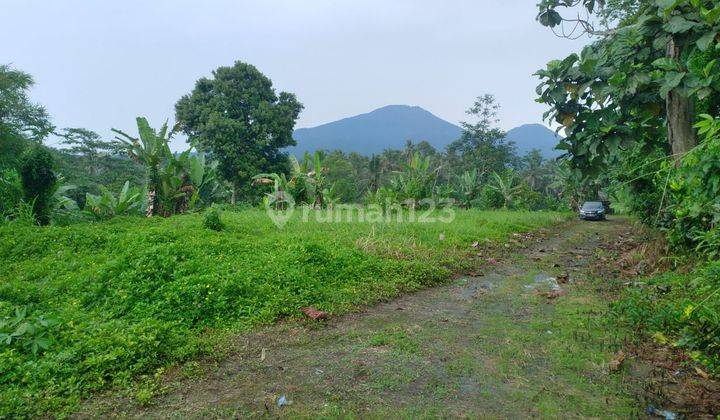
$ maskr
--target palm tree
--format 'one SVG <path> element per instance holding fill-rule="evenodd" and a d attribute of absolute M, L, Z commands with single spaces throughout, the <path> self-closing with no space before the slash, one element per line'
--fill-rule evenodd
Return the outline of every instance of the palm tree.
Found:
<path fill-rule="evenodd" d="M 536 149 L 534 149 L 522 158 L 524 166 L 523 175 L 525 181 L 533 191 L 540 191 L 542 182 L 546 177 L 546 168 L 544 165 L 544 160 L 540 151 Z"/>

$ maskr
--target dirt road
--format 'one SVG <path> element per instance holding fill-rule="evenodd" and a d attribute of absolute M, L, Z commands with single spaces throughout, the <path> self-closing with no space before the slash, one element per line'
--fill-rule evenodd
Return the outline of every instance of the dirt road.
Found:
<path fill-rule="evenodd" d="M 448 285 L 418 292 L 355 314 L 323 322 L 285 323 L 234 339 L 227 357 L 220 363 L 196 362 L 170 373 L 163 383 L 162 394 L 143 407 L 133 397 L 108 396 L 97 398 L 85 405 L 79 416 L 196 417 L 298 416 L 429 417 L 443 416 L 478 417 L 524 417 L 529 416 L 596 417 L 637 416 L 640 412 L 622 370 L 610 374 L 608 366 L 624 338 L 602 319 L 608 304 L 601 291 L 607 279 L 595 278 L 589 271 L 599 257 L 614 258 L 601 244 L 613 242 L 630 232 L 630 223 L 618 217 L 606 222 L 571 222 L 539 237 L 522 241 L 517 249 L 472 276 L 458 278 Z M 277 404 L 284 395 L 286 404 Z M 557 288 L 549 277 L 557 279 Z"/>

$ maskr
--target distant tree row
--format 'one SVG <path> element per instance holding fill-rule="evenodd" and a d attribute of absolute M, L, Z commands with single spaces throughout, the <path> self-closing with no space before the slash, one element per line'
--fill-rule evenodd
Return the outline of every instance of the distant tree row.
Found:
<path fill-rule="evenodd" d="M 224 202 L 256 204 L 264 200 L 283 207 L 288 199 L 322 208 L 338 203 L 418 202 L 423 199 L 452 200 L 462 207 L 556 209 L 559 197 L 571 197 L 559 178 L 563 173 L 554 161 L 545 161 L 537 150 L 520 158 L 504 133 L 495 126 L 498 106 L 491 95 L 479 96 L 468 113 L 475 121 L 462 123 L 463 134 L 444 151 L 438 151 L 425 141 L 408 141 L 404 150 L 387 150 L 378 155 L 368 156 L 338 151 L 316 151 L 299 159 L 282 151 L 295 143 L 291 134 L 303 106 L 292 93 L 274 91 L 272 81 L 251 65 L 237 61 L 233 66 L 217 68 L 209 78 L 200 78 L 190 93 L 182 97 L 175 106 L 176 125 L 154 129 L 145 118 L 137 117 L 137 134 L 115 129 L 116 139 L 104 139 L 93 131 L 81 128 L 56 129 L 44 108 L 30 101 L 27 93 L 33 83 L 31 76 L 8 66 L 0 66 L 0 212 L 4 218 L 42 224 L 68 222 L 85 217 L 103 219 L 123 214 L 172 215 Z M 183 153 L 170 152 L 170 138 L 179 131 L 187 135 L 191 147 Z M 51 134 L 60 139 L 63 146 L 55 150 L 42 145 Z"/>

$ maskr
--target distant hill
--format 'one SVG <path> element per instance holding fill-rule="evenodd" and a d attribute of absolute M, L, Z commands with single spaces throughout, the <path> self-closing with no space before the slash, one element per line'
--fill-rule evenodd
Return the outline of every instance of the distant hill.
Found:
<path fill-rule="evenodd" d="M 541 151 L 542 155 L 546 158 L 555 158 L 563 154 L 563 151 L 553 149 L 558 143 L 561 138 L 553 131 L 541 124 L 526 124 L 512 129 L 507 132 L 506 138 L 515 142 L 518 155 L 522 156 L 533 149 L 537 149 Z"/>
<path fill-rule="evenodd" d="M 443 150 L 452 142 L 458 139 L 462 132 L 461 128 L 434 115 L 421 107 L 402 105 L 389 105 L 373 111 L 310 128 L 296 129 L 293 135 L 298 145 L 287 149 L 290 153 L 300 155 L 307 151 L 312 152 L 319 149 L 332 150 L 341 150 L 347 153 L 355 151 L 364 155 L 378 154 L 387 149 L 403 149 L 407 140 L 415 142 L 426 141 L 439 150 Z M 516 142 L 521 155 L 533 148 L 539 148 L 547 158 L 559 155 L 551 150 L 557 142 L 557 138 L 551 130 L 539 124 L 529 124 L 508 131 L 508 138 Z"/>
<path fill-rule="evenodd" d="M 290 149 L 291 153 L 299 154 L 320 149 L 332 150 L 339 149 L 345 152 L 355 151 L 365 155 L 377 154 L 388 148 L 403 149 L 407 140 L 417 142 L 425 140 L 437 149 L 442 150 L 453 141 L 459 138 L 462 131 L 460 127 L 450 123 L 417 106 L 389 105 L 373 111 L 311 128 L 296 129 L 293 136 L 299 145 Z"/>

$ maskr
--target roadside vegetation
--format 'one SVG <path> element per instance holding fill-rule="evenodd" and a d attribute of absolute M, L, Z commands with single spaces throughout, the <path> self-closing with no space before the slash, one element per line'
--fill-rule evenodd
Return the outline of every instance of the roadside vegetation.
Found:
<path fill-rule="evenodd" d="M 720 277 L 717 270 L 720 246 L 720 46 L 720 4 L 716 1 L 613 0 L 609 1 L 580 0 L 576 1 L 545 0 L 540 2 L 538 20 L 558 35 L 573 38 L 589 34 L 594 40 L 579 53 L 551 62 L 536 74 L 542 80 L 537 90 L 541 102 L 548 105 L 547 118 L 562 126 L 566 137 L 561 141 L 572 176 L 572 183 L 581 187 L 594 185 L 605 190 L 645 224 L 664 232 L 672 255 L 668 257 L 677 271 L 636 282 L 637 286 L 627 291 L 616 307 L 619 320 L 638 329 L 646 337 L 683 349 L 715 375 L 720 374 Z"/>

